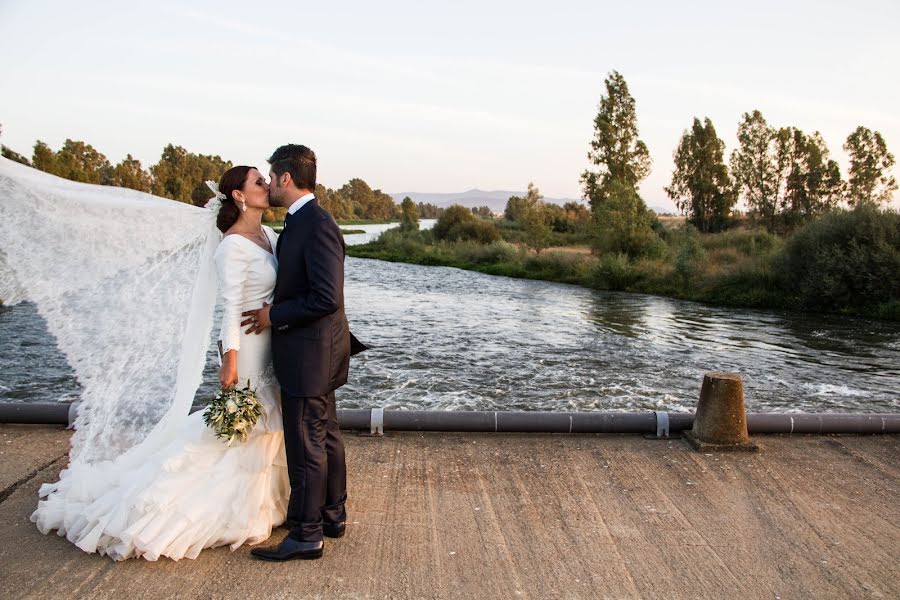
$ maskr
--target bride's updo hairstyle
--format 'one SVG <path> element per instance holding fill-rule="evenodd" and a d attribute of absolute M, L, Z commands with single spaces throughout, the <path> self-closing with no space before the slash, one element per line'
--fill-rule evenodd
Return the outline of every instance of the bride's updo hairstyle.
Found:
<path fill-rule="evenodd" d="M 219 191 L 226 197 L 221 202 L 221 207 L 218 213 L 217 220 L 217 226 L 220 231 L 225 232 L 232 227 L 238 219 L 241 212 L 233 196 L 234 191 L 243 190 L 249 171 L 255 167 L 248 166 L 235 166 L 224 173 L 219 182 Z"/>

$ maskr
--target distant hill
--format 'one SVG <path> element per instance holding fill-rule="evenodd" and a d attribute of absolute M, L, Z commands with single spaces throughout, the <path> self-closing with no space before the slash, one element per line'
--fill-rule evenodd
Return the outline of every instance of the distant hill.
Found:
<path fill-rule="evenodd" d="M 413 192 L 391 193 L 392 198 L 398 203 L 408 196 L 415 202 L 430 203 L 442 208 L 457 204 L 470 208 L 474 207 L 487 206 L 493 211 L 499 213 L 503 212 L 510 196 L 526 196 L 526 191 L 487 191 L 476 189 L 456 193 L 429 193 Z M 544 197 L 545 202 L 562 205 L 568 202 L 582 202 L 578 199 L 564 198 L 556 198 Z"/>

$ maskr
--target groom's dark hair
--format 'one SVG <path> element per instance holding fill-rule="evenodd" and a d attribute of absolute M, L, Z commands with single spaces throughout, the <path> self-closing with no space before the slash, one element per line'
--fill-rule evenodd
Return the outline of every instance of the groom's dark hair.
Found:
<path fill-rule="evenodd" d="M 286 172 L 290 174 L 295 185 L 301 189 L 314 190 L 316 185 L 316 155 L 311 149 L 305 146 L 296 144 L 288 144 L 277 148 L 268 160 L 274 173 L 279 176 Z"/>

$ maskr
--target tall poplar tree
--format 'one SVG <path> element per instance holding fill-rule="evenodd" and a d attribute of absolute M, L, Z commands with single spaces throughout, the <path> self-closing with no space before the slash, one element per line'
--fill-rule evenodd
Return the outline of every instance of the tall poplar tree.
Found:
<path fill-rule="evenodd" d="M 707 117 L 702 124 L 696 117 L 690 131 L 685 131 L 674 155 L 675 168 L 670 186 L 665 188 L 666 192 L 693 225 L 703 232 L 719 231 L 724 228 L 736 199 L 724 160 L 724 142 L 718 137 L 711 121 Z"/>
<path fill-rule="evenodd" d="M 595 249 L 600 251 L 623 252 L 633 256 L 641 254 L 656 237 L 651 228 L 653 218 L 637 191 L 638 184 L 650 173 L 651 161 L 646 144 L 639 138 L 635 102 L 622 75 L 614 70 L 605 80 L 606 94 L 601 97 L 597 115 L 594 120 L 594 135 L 588 157 L 595 169 L 585 170 L 581 177 L 584 195 L 589 201 L 595 226 Z"/>
<path fill-rule="evenodd" d="M 739 147 L 731 155 L 731 169 L 737 192 L 742 195 L 752 215 L 763 223 L 771 230 L 775 228 L 778 209 L 778 197 L 780 177 L 776 148 L 778 144 L 777 132 L 770 128 L 760 111 L 755 110 L 751 113 L 745 113 L 737 134 Z"/>
<path fill-rule="evenodd" d="M 874 132 L 860 125 L 848 137 L 843 147 L 850 159 L 847 188 L 847 201 L 851 206 L 886 203 L 890 201 L 898 187 L 896 179 L 890 172 L 895 163 L 893 155 L 888 151 L 885 141 L 879 132 Z"/>
<path fill-rule="evenodd" d="M 784 211 L 788 226 L 799 225 L 826 212 L 835 207 L 840 200 L 843 192 L 843 184 L 837 162 L 829 158 L 829 153 L 826 143 L 819 132 L 808 135 L 796 128 L 790 128 L 790 143 L 791 157 L 789 171 L 785 180 Z"/>
<path fill-rule="evenodd" d="M 594 135 L 588 157 L 597 170 L 586 170 L 582 175 L 585 195 L 593 203 L 602 202 L 610 192 L 614 181 L 636 189 L 638 185 L 650 173 L 651 161 L 646 144 L 638 136 L 635 100 L 630 94 L 624 77 L 615 70 L 605 79 L 606 94 L 601 97 L 598 113 L 594 120 Z"/>

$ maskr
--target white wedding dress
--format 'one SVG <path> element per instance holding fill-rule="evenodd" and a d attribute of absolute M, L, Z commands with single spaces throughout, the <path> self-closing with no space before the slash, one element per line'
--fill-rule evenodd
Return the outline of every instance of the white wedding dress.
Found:
<path fill-rule="evenodd" d="M 220 337 L 224 351 L 238 349 L 239 387 L 249 380 L 263 406 L 263 415 L 245 443 L 235 442 L 230 448 L 204 424 L 201 411 L 175 421 L 113 459 L 90 462 L 74 460 L 56 483 L 42 485 L 40 495 L 43 499 L 31 519 L 44 534 L 54 529 L 84 551 L 101 553 L 119 561 L 138 556 L 149 560 L 195 558 L 203 548 L 261 543 L 285 520 L 289 489 L 280 406 L 280 392 L 271 367 L 270 330 L 258 335 L 244 333 L 240 323 L 242 312 L 272 301 L 278 263 L 274 255 L 239 235 L 224 236 L 214 254 L 225 309 Z M 277 234 L 265 227 L 273 251 Z"/>

